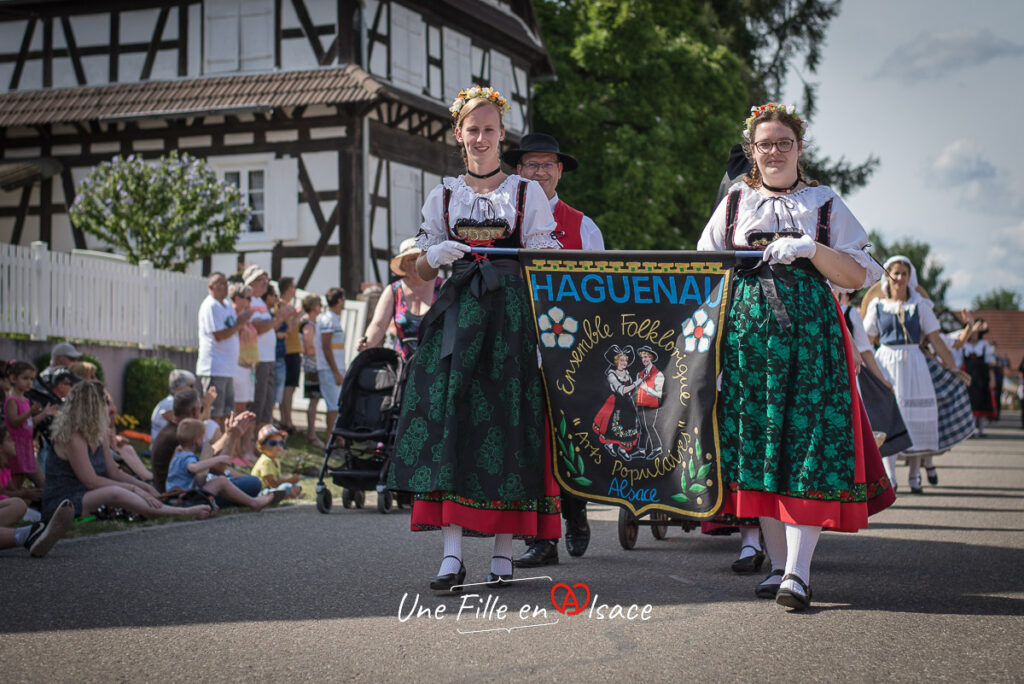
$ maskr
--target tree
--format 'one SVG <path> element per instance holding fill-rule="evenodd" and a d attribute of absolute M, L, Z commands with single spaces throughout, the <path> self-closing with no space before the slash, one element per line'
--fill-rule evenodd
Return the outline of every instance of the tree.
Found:
<path fill-rule="evenodd" d="M 125 158 L 118 156 L 95 167 L 79 186 L 69 214 L 73 224 L 110 245 L 125 255 L 131 264 L 148 258 L 157 268 L 184 271 L 189 263 L 215 253 L 233 251 L 239 229 L 249 219 L 250 209 L 242 204 L 239 190 L 234 186 L 220 182 L 202 160 L 173 151 L 152 164 L 132 155 Z"/>
<path fill-rule="evenodd" d="M 972 308 L 976 310 L 983 309 L 1012 310 L 1021 310 L 1022 299 L 1019 293 L 1000 287 L 973 299 Z"/>
<path fill-rule="evenodd" d="M 928 293 L 936 308 L 946 308 L 945 295 L 951 283 L 950 279 L 942 277 L 943 266 L 930 257 L 930 245 L 907 238 L 896 241 L 888 245 L 877 232 L 873 231 L 868 234 L 872 246 L 871 253 L 880 263 L 884 263 L 891 255 L 905 255 L 914 265 L 917 272 L 918 282 Z"/>
<path fill-rule="evenodd" d="M 692 2 L 541 0 L 535 4 L 558 75 L 558 82 L 537 84 L 534 130 L 555 134 L 564 150 L 580 159 L 580 170 L 564 175 L 559 189 L 596 220 L 609 247 L 639 249 L 693 247 L 705 222 L 727 159 L 748 106 L 742 62 L 715 40 L 705 4 Z"/>
<path fill-rule="evenodd" d="M 580 169 L 563 177 L 559 190 L 596 220 L 610 248 L 640 249 L 693 247 L 706 222 L 731 147 L 740 141 L 740 129 L 751 105 L 777 98 L 792 62 L 802 55 L 808 72 L 816 70 L 828 23 L 838 11 L 838 3 L 819 0 L 723 0 L 710 3 L 700 0 L 537 0 L 534 6 L 557 73 L 557 81 L 536 84 L 533 130 L 553 134 L 566 152 L 580 159 Z M 859 165 L 805 155 L 808 174 L 844 194 L 864 184 L 878 162 L 874 157 Z M 813 108 L 813 86 L 804 89 Z"/>
<path fill-rule="evenodd" d="M 732 50 L 748 64 L 753 73 L 749 86 L 751 105 L 780 100 L 789 74 L 795 70 L 803 86 L 803 102 L 797 109 L 812 125 L 816 107 L 816 84 L 808 78 L 819 66 L 829 23 L 839 14 L 841 0 L 717 0 L 711 4 Z M 831 187 L 844 196 L 865 184 L 880 162 L 873 154 L 859 164 L 853 164 L 841 156 L 836 162 L 812 146 L 806 148 L 801 162 L 809 177 Z M 801 58 L 804 72 L 794 64 Z"/>

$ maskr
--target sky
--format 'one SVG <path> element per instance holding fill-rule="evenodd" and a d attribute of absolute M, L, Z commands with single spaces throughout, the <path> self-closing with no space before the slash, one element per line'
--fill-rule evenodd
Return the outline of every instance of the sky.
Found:
<path fill-rule="evenodd" d="M 1017 0 L 973 0 L 969 2 L 910 0 L 844 0 L 840 14 L 830 25 L 817 74 L 801 74 L 818 85 L 816 113 L 809 121 L 807 135 L 820 154 L 860 164 L 872 153 L 882 161 L 867 185 L 843 198 L 867 230 L 877 231 L 887 243 L 905 238 L 926 242 L 952 282 L 945 299 L 951 308 L 969 307 L 974 298 L 1002 286 L 1024 296 L 1024 2 Z M 784 101 L 800 105 L 803 90 L 795 74 L 787 86 Z"/>

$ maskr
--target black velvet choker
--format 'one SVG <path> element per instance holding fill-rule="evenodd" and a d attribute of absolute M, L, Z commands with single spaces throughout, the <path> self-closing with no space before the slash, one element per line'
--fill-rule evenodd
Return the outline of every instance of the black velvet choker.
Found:
<path fill-rule="evenodd" d="M 762 187 L 769 191 L 773 192 L 784 193 L 788 193 L 794 190 L 799 184 L 801 180 L 798 174 L 797 178 L 792 185 L 787 188 L 780 188 L 769 185 L 762 180 Z"/>
<path fill-rule="evenodd" d="M 492 171 L 488 173 L 484 174 L 477 174 L 467 169 L 467 174 L 475 178 L 482 179 L 491 177 L 497 174 L 501 171 L 500 165 Z"/>

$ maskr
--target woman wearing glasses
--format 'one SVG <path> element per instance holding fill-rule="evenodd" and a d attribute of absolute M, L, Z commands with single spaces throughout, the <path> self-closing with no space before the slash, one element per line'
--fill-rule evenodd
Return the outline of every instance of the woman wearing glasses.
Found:
<path fill-rule="evenodd" d="M 469 254 L 473 246 L 559 248 L 552 232 L 556 226 L 544 192 L 538 183 L 503 173 L 498 158 L 505 131 L 501 120 L 509 105 L 497 90 L 475 86 L 459 93 L 451 107 L 455 136 L 467 165 L 465 175 L 445 179 L 427 196 L 416 246 L 424 252 L 415 263 L 421 280 L 433 283 L 441 266 L 452 266 L 453 273 L 420 326 L 420 341 L 405 389 L 389 486 L 416 493 L 411 522 L 413 530 L 442 529 L 444 550 L 440 569 L 430 588 L 440 591 L 458 591 L 467 576 L 462 557 L 463 533 L 496 537 L 487 582 L 494 587 L 512 578 L 512 535 L 552 539 L 560 537 L 559 490 L 545 461 L 541 375 L 538 367 L 535 329 L 518 260 Z"/>
<path fill-rule="evenodd" d="M 798 610 L 810 606 L 810 561 L 822 528 L 851 531 L 866 527 L 868 512 L 888 505 L 894 499 L 852 383 L 852 352 L 828 282 L 847 291 L 868 286 L 880 276 L 881 268 L 864 252 L 868 235 L 836 193 L 805 178 L 798 163 L 804 144 L 804 123 L 790 106 L 768 104 L 753 108 L 742 135 L 753 167 L 730 191 L 705 228 L 697 247 L 703 250 L 763 250 L 763 260 L 736 268 L 735 292 L 722 340 L 722 387 L 719 399 L 722 475 L 727 492 L 723 513 L 746 518 L 758 516 L 773 572 L 755 588 L 756 595 Z"/>

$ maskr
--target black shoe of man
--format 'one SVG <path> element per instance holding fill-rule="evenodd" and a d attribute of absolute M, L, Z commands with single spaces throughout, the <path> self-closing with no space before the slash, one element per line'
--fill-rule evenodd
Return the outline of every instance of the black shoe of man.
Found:
<path fill-rule="evenodd" d="M 570 555 L 574 557 L 582 557 L 588 547 L 591 535 L 589 526 L 585 516 L 581 520 L 575 521 L 567 521 L 565 537 L 566 543 L 566 547 Z"/>
<path fill-rule="evenodd" d="M 513 564 L 515 567 L 526 568 L 558 564 L 558 549 L 557 540 L 536 540 L 524 554 L 514 559 Z"/>

